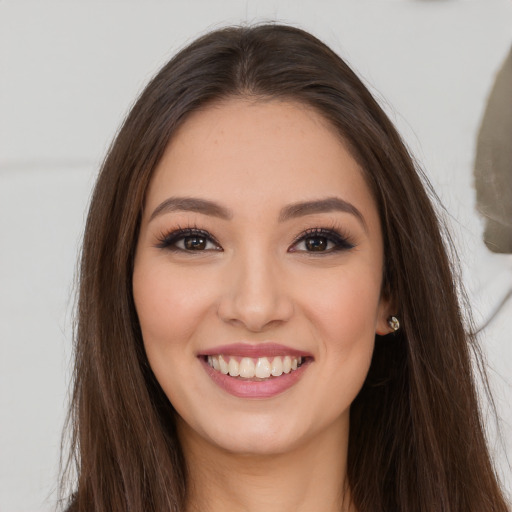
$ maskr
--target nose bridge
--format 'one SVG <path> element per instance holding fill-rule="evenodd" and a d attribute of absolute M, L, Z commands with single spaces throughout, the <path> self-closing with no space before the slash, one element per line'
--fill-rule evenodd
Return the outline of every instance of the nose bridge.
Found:
<path fill-rule="evenodd" d="M 219 313 L 223 320 L 233 323 L 242 324 L 249 330 L 255 332 L 264 330 L 271 325 L 288 320 L 293 312 L 293 307 L 291 299 L 287 293 L 283 273 L 276 256 L 261 247 L 257 249 L 252 247 L 247 250 L 240 251 L 233 259 L 227 272 L 225 288 L 219 309 Z"/>

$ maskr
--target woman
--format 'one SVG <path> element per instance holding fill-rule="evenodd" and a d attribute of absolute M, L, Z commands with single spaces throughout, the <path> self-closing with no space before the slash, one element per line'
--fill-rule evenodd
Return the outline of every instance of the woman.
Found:
<path fill-rule="evenodd" d="M 173 58 L 148 85 L 130 113 L 109 152 L 97 182 L 88 217 L 81 264 L 72 420 L 78 479 L 70 511 L 210 511 L 229 510 L 360 511 L 503 511 L 507 509 L 490 461 L 478 408 L 471 364 L 473 341 L 465 332 L 454 281 L 435 213 L 413 162 L 390 121 L 346 63 L 313 36 L 292 27 L 266 25 L 249 28 L 227 28 L 203 36 Z"/>

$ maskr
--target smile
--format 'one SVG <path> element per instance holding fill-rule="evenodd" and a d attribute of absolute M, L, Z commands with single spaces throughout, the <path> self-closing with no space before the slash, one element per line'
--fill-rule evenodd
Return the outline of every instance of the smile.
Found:
<path fill-rule="evenodd" d="M 199 354 L 198 358 L 206 372 L 214 383 L 224 391 L 239 398 L 254 399 L 268 399 L 276 396 L 284 392 L 299 382 L 304 374 L 314 361 L 312 354 L 286 346 L 272 343 L 251 344 L 240 343 L 213 347 Z"/>
<path fill-rule="evenodd" d="M 223 355 L 210 355 L 206 357 L 208 365 L 216 371 L 232 377 L 237 377 L 241 379 L 267 379 L 280 376 L 297 370 L 302 364 L 304 358 L 289 355 L 283 356 L 253 358 L 249 357 L 239 357 Z"/>

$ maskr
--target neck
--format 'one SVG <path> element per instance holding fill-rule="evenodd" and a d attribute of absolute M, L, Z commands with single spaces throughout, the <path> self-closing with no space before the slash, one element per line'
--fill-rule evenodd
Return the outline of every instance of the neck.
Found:
<path fill-rule="evenodd" d="M 236 510 L 242 512 L 292 512 L 309 512 L 313 510 L 322 510 L 322 512 L 355 512 L 350 503 L 350 497 L 346 483 L 346 468 L 348 435 L 337 432 L 326 432 L 285 453 L 266 455 L 233 453 L 210 444 L 189 429 L 180 421 L 182 427 L 188 430 L 186 435 L 181 437 L 189 475 L 188 486 L 187 512 L 217 512 L 229 510 Z"/>

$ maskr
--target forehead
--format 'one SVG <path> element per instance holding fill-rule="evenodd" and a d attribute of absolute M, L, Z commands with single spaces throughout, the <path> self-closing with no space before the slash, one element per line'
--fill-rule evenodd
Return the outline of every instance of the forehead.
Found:
<path fill-rule="evenodd" d="M 370 210 L 372 215 L 376 215 L 375 206 L 361 169 L 332 125 L 313 108 L 290 101 L 231 99 L 208 106 L 190 115 L 174 135 L 153 175 L 146 200 L 150 208 L 171 195 L 190 196 L 205 196 L 221 202 L 232 208 L 253 209 L 253 213 L 261 210 L 281 207 L 285 203 L 311 200 L 338 195 L 345 199 L 358 203 L 361 208 Z"/>

